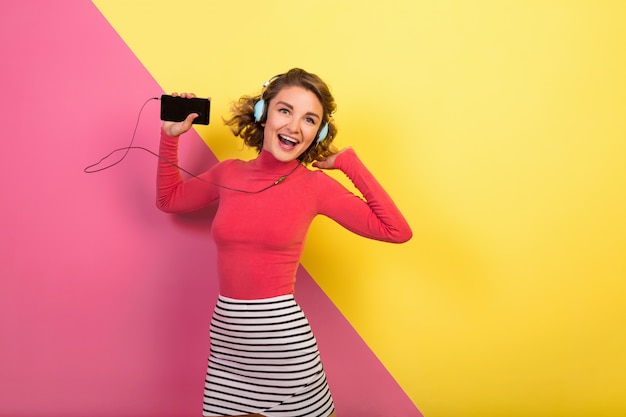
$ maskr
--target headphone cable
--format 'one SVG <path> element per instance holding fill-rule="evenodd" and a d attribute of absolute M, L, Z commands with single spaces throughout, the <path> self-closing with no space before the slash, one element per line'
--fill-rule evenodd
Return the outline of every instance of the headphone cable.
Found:
<path fill-rule="evenodd" d="M 153 100 L 159 100 L 159 97 L 152 97 L 145 101 L 140 110 L 138 115 L 130 142 L 128 146 L 115 149 L 95 163 L 84 168 L 84 173 L 90 174 L 100 172 L 110 168 L 122 162 L 127 156 L 131 149 L 146 151 L 163 161 L 175 167 L 189 175 L 203 182 L 219 187 L 233 191 L 250 194 L 256 194 L 267 190 L 281 183 L 303 164 L 298 163 L 292 170 L 264 188 L 252 191 L 239 189 L 208 181 L 191 172 L 153 151 L 142 146 L 133 146 L 141 115 L 146 105 Z M 100 168 L 95 168 L 113 155 L 124 150 L 124 153 L 120 159 L 110 164 Z"/>

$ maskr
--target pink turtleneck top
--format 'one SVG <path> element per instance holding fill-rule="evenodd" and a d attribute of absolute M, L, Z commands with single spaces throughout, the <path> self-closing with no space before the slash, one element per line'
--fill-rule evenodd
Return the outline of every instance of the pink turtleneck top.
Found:
<path fill-rule="evenodd" d="M 268 151 L 262 151 L 257 158 L 249 161 L 229 160 L 218 163 L 196 178 L 183 181 L 178 168 L 167 162 L 178 163 L 178 137 L 171 137 L 161 130 L 160 156 L 164 159 L 159 161 L 157 175 L 157 207 L 166 212 L 175 213 L 194 211 L 218 201 L 218 208 L 212 224 L 212 233 L 217 249 L 217 267 L 220 295 L 238 299 L 258 299 L 293 293 L 296 273 L 309 227 L 314 217 L 319 214 L 329 217 L 347 229 L 364 237 L 388 242 L 401 243 L 410 239 L 412 235 L 410 227 L 390 197 L 358 158 L 352 149 L 343 152 L 335 159 L 335 167 L 346 174 L 364 197 L 358 197 L 321 170 L 312 170 L 299 164 L 297 160 L 285 163 L 277 160 Z M 280 178 L 287 175 L 284 180 L 272 186 Z"/>

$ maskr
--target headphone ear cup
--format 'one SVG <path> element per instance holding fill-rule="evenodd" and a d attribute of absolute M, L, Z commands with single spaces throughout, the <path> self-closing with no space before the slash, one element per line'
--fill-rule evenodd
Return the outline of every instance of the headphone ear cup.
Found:
<path fill-rule="evenodd" d="M 263 115 L 264 111 L 264 101 L 265 100 L 261 99 L 255 103 L 254 108 L 254 117 L 256 122 L 260 121 Z"/>
<path fill-rule="evenodd" d="M 322 128 L 318 134 L 317 143 L 319 143 L 321 142 L 327 137 L 329 129 L 329 123 L 326 123 Z"/>

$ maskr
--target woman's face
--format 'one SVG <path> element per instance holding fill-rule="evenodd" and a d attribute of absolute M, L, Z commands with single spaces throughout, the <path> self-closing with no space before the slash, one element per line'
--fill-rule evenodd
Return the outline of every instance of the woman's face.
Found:
<path fill-rule="evenodd" d="M 297 159 L 311 144 L 315 138 L 322 122 L 323 112 L 323 106 L 315 94 L 310 91 L 298 86 L 289 86 L 282 89 L 269 103 L 267 114 L 267 119 L 264 125 L 264 134 L 263 149 L 271 153 L 278 161 L 287 162 Z"/>

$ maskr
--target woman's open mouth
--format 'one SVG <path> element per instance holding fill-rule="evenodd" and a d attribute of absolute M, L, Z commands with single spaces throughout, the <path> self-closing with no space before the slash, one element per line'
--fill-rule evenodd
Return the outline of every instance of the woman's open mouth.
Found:
<path fill-rule="evenodd" d="M 297 140 L 285 135 L 278 135 L 278 138 L 283 147 L 292 148 L 293 148 L 299 144 Z"/>

